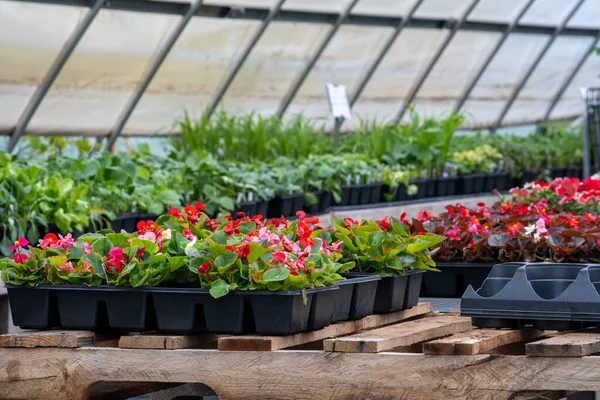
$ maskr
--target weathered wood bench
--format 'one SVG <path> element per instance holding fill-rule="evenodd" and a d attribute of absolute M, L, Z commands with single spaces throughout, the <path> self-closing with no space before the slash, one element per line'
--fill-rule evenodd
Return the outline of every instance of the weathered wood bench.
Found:
<path fill-rule="evenodd" d="M 455 315 L 431 313 L 429 303 L 422 303 L 412 309 L 392 314 L 371 316 L 361 320 L 335 324 L 318 331 L 288 336 L 166 335 L 151 333 L 137 333 L 115 336 L 79 331 L 32 331 L 0 336 L 0 399 L 118 399 L 156 391 L 188 383 L 196 383 L 196 394 L 216 393 L 220 399 L 450 399 L 454 398 L 471 399 L 558 399 L 575 392 L 600 390 L 600 358 L 592 355 L 600 351 L 600 331 L 590 329 L 576 332 L 544 332 L 531 329 L 509 330 L 473 329 L 469 319 Z"/>

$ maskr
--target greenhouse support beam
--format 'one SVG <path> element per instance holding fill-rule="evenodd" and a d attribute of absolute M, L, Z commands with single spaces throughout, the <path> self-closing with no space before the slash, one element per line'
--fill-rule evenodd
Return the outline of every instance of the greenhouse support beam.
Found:
<path fill-rule="evenodd" d="M 598 46 L 600 39 L 600 30 L 596 39 L 592 41 L 590 46 L 586 49 L 583 55 L 578 62 L 569 75 L 561 85 L 559 89 L 553 98 L 551 103 L 546 112 L 542 121 L 545 125 L 549 120 L 551 115 L 554 109 L 564 94 L 566 90 L 569 86 L 585 63 L 589 56 L 594 50 Z"/>
<path fill-rule="evenodd" d="M 344 10 L 339 16 L 328 32 L 317 50 L 293 83 L 281 102 L 276 115 L 281 118 L 285 113 L 302 85 L 318 60 L 326 48 L 341 26 L 348 17 L 350 13 L 359 0 L 351 0 L 350 2 Z"/>
<path fill-rule="evenodd" d="M 360 97 L 366 86 L 383 60 L 386 56 L 402 31 L 409 23 L 416 11 L 425 0 L 417 0 L 407 15 L 396 27 L 393 33 L 389 37 L 373 62 L 351 95 L 349 102 L 352 109 Z M 346 119 L 336 119 L 332 134 L 334 138 L 338 137 L 342 126 Z"/>
<path fill-rule="evenodd" d="M 534 61 L 527 70 L 511 94 L 508 100 L 505 104 L 499 116 L 491 129 L 492 134 L 498 129 L 510 109 L 529 79 L 548 51 L 556 39 L 561 33 L 570 20 L 575 14 L 585 1 L 586 0 L 578 0 L 576 4 L 572 8 L 568 14 L 563 20 L 560 25 L 556 27 L 553 33 L 544 46 Z"/>
<path fill-rule="evenodd" d="M 506 29 L 492 51 L 490 52 L 475 76 L 468 85 L 458 101 L 454 109 L 454 112 L 459 112 L 471 94 L 471 93 L 489 66 L 510 34 L 513 33 L 519 22 L 536 0 L 529 0 L 522 8 L 519 13 Z"/>
<path fill-rule="evenodd" d="M 12 152 L 23 135 L 29 123 L 57 77 L 68 60 L 79 42 L 93 21 L 104 4 L 104 0 L 96 0 L 92 7 L 91 7 L 72 33 L 57 56 L 53 63 L 42 80 L 19 119 L 15 128 L 8 142 L 7 151 Z"/>
<path fill-rule="evenodd" d="M 271 9 L 266 17 L 245 48 L 241 55 L 237 60 L 234 66 L 230 69 L 228 74 L 219 88 L 210 105 L 206 111 L 206 117 L 210 118 L 219 104 L 248 57 L 272 21 L 279 13 L 286 0 L 278 0 L 278 3 Z"/>
<path fill-rule="evenodd" d="M 106 145 L 106 149 L 110 150 L 116 141 L 145 91 L 149 85 L 168 54 L 189 22 L 202 5 L 203 0 L 197 0 L 189 6 L 188 11 L 180 20 L 166 41 L 162 46 L 152 61 L 150 67 L 139 83 L 136 89 L 131 96 L 121 113 L 109 135 Z"/>
<path fill-rule="evenodd" d="M 431 72 L 437 63 L 455 35 L 464 23 L 471 12 L 481 0 L 473 0 L 471 4 L 461 17 L 452 27 L 428 64 L 419 77 L 416 83 L 412 88 L 397 115 L 395 119 L 396 124 L 400 123 L 407 109 L 414 100 Z"/>

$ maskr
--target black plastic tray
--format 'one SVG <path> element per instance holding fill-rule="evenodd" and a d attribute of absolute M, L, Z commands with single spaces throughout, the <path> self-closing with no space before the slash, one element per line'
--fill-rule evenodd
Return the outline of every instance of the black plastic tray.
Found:
<path fill-rule="evenodd" d="M 532 325 L 538 329 L 550 329 L 563 330 L 580 328 L 584 322 L 587 326 L 600 324 L 600 264 L 519 263 L 496 264 L 478 291 L 474 290 L 472 286 L 468 287 L 461 301 L 461 315 L 472 317 L 474 326 L 494 328 L 514 327 Z"/>
<path fill-rule="evenodd" d="M 361 319 L 366 316 L 373 314 L 377 284 L 381 277 L 378 275 L 362 273 L 348 273 L 344 275 L 346 280 L 337 282 L 339 290 L 335 292 L 335 299 L 332 316 L 332 322 Z"/>
<path fill-rule="evenodd" d="M 411 271 L 406 274 L 387 277 L 382 277 L 377 286 L 377 290 L 375 298 L 374 313 L 379 314 L 388 313 L 410 308 L 417 304 L 424 271 Z"/>
<path fill-rule="evenodd" d="M 493 263 L 447 263 L 437 262 L 436 267 L 442 272 L 434 272 L 427 274 L 423 277 L 423 284 L 421 288 L 421 297 L 443 297 L 460 298 L 468 286 L 480 287 L 494 265 Z"/>

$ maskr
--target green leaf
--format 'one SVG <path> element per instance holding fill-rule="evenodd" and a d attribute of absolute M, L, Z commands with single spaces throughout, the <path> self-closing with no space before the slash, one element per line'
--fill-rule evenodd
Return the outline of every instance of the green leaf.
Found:
<path fill-rule="evenodd" d="M 63 255 L 59 255 L 61 256 L 56 256 L 48 257 L 47 259 L 51 267 L 58 267 L 68 261 L 67 256 Z"/>
<path fill-rule="evenodd" d="M 115 246 L 123 248 L 127 246 L 127 242 L 131 237 L 131 235 L 127 235 L 120 233 L 110 233 L 106 234 L 106 236 L 111 242 Z"/>
<path fill-rule="evenodd" d="M 252 263 L 258 260 L 267 250 L 262 246 L 256 243 L 250 243 L 250 246 L 249 244 L 251 250 L 247 258 L 248 263 Z"/>
<path fill-rule="evenodd" d="M 231 211 L 235 208 L 235 204 L 233 199 L 228 197 L 221 197 L 218 199 L 218 203 L 220 207 L 226 210 Z"/>
<path fill-rule="evenodd" d="M 290 272 L 288 268 L 281 267 L 278 267 L 267 270 L 263 275 L 262 280 L 264 282 L 277 282 L 285 280 L 290 274 Z"/>
<path fill-rule="evenodd" d="M 229 267 L 238 259 L 238 255 L 235 253 L 229 252 L 219 256 L 215 259 L 214 264 L 217 268 L 222 268 Z"/>
<path fill-rule="evenodd" d="M 382 241 L 384 233 L 380 231 L 374 231 L 376 232 L 372 232 L 369 236 L 369 246 L 377 246 Z"/>
<path fill-rule="evenodd" d="M 97 275 L 104 276 L 105 274 L 102 265 L 101 257 L 94 253 L 83 255 L 82 260 L 87 262 L 92 266 L 94 270 Z"/>
<path fill-rule="evenodd" d="M 153 255 L 157 253 L 158 251 L 158 245 L 152 241 L 138 238 L 133 238 L 131 241 L 130 245 L 133 246 L 131 247 L 136 246 L 141 249 L 141 248 L 145 248 L 145 251 Z"/>
<path fill-rule="evenodd" d="M 92 245 L 92 249 L 96 252 L 102 256 L 106 257 L 111 249 L 114 247 L 112 242 L 107 238 L 106 237 L 102 237 L 102 238 L 95 241 Z"/>
<path fill-rule="evenodd" d="M 224 281 L 220 279 L 215 281 L 211 284 L 210 291 L 210 293 L 212 297 L 217 298 L 223 297 L 229 293 L 229 285 Z"/>
<path fill-rule="evenodd" d="M 71 259 L 79 259 L 83 256 L 84 250 L 82 245 L 80 242 L 76 242 L 76 244 L 68 249 L 69 257 Z"/>
<path fill-rule="evenodd" d="M 182 256 L 174 256 L 172 257 L 168 257 L 169 267 L 170 271 L 173 272 L 185 265 L 185 261 L 186 257 Z"/>
<path fill-rule="evenodd" d="M 159 197 L 162 203 L 168 206 L 176 206 L 180 205 L 180 199 L 179 195 L 175 192 L 171 190 L 167 189 L 164 189 L 166 190 L 162 190 L 159 194 Z"/>

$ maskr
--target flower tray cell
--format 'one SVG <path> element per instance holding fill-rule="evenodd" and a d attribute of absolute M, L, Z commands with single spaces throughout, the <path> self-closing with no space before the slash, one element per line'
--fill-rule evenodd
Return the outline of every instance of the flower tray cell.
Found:
<path fill-rule="evenodd" d="M 485 178 L 484 193 L 492 193 L 496 189 L 500 190 L 498 191 L 506 190 L 505 186 L 506 180 L 506 174 L 502 172 L 497 172 L 495 173 L 487 174 Z"/>
<path fill-rule="evenodd" d="M 457 183 L 458 187 L 457 188 L 458 194 L 475 194 L 484 192 L 485 178 L 485 174 L 470 174 L 466 175 L 460 176 Z"/>
<path fill-rule="evenodd" d="M 374 310 L 374 314 L 380 314 L 393 312 L 401 310 L 405 308 L 404 305 L 405 296 L 408 283 L 408 275 L 396 275 L 398 276 L 383 277 L 378 282 L 375 299 Z"/>
<path fill-rule="evenodd" d="M 490 272 L 494 264 L 482 263 L 444 263 L 438 262 L 437 267 L 440 271 L 427 274 L 423 276 L 423 282 L 421 292 L 421 297 L 443 297 L 458 298 L 462 296 L 468 286 L 480 287 Z"/>
<path fill-rule="evenodd" d="M 457 187 L 458 177 L 454 176 L 449 177 L 443 178 L 447 183 L 447 196 L 453 196 L 457 194 Z"/>
<path fill-rule="evenodd" d="M 337 282 L 339 290 L 335 292 L 336 296 L 332 318 L 332 322 L 361 319 L 373 313 L 378 281 L 382 278 L 378 275 L 365 273 L 348 273 L 343 276 L 347 279 Z"/>
<path fill-rule="evenodd" d="M 426 197 L 429 198 L 436 197 L 436 193 L 437 187 L 436 188 L 437 179 L 427 179 L 426 190 Z"/>
<path fill-rule="evenodd" d="M 256 333 L 266 335 L 287 335 L 307 331 L 314 291 L 319 289 L 308 289 L 306 296 L 306 305 L 301 291 L 286 291 L 276 292 L 260 291 L 252 292 L 247 294 L 250 300 Z"/>
<path fill-rule="evenodd" d="M 115 219 L 111 221 L 111 229 L 116 232 L 121 232 L 119 231 L 124 230 L 129 233 L 137 231 L 137 223 L 139 219 L 137 214 L 129 213 L 128 214 L 118 215 Z"/>
<path fill-rule="evenodd" d="M 428 197 L 429 189 L 429 187 L 431 183 L 431 181 L 426 179 L 419 179 L 417 180 L 411 181 L 411 184 L 413 184 L 417 186 L 417 192 L 413 197 L 417 199 L 422 199 Z"/>
<path fill-rule="evenodd" d="M 269 204 L 268 201 L 264 200 L 259 200 L 261 201 L 257 201 L 256 206 L 256 214 L 263 215 L 261 216 L 266 217 L 268 213 L 268 208 Z"/>
<path fill-rule="evenodd" d="M 57 301 L 59 314 L 62 328 L 71 329 L 78 329 L 101 330 L 106 329 L 119 330 L 142 331 L 151 329 L 155 327 L 154 307 L 152 303 L 151 288 L 125 288 L 104 286 L 91 288 L 83 285 L 55 285 L 51 287 L 55 293 Z"/>
<path fill-rule="evenodd" d="M 404 306 L 405 309 L 411 308 L 417 305 L 422 284 L 424 273 L 427 271 L 421 270 L 416 270 L 407 272 L 408 277 L 407 288 L 405 293 Z"/>
<path fill-rule="evenodd" d="M 336 299 L 336 294 L 340 289 L 336 286 L 328 286 L 330 287 L 319 288 L 319 290 L 314 292 L 313 295 L 307 329 L 309 331 L 321 329 L 331 324 L 332 320 L 332 316 Z"/>
<path fill-rule="evenodd" d="M 237 219 L 237 213 L 240 212 L 244 213 L 244 214 L 249 216 L 253 216 L 257 214 L 257 203 L 256 201 L 252 201 L 250 202 L 243 202 L 236 205 L 236 207 L 232 213 L 235 219 L 236 217 Z"/>
<path fill-rule="evenodd" d="M 488 277 L 476 292 L 470 285 L 461 299 L 461 314 L 472 317 L 474 325 L 482 327 L 505 327 L 533 325 L 536 329 L 552 329 L 559 330 L 576 329 L 581 327 L 600 323 L 600 295 L 595 284 L 600 274 L 600 265 L 578 264 L 530 263 L 524 264 L 508 263 L 494 266 Z"/>
<path fill-rule="evenodd" d="M 240 293 L 232 293 L 220 298 L 216 299 L 211 296 L 208 290 L 196 288 L 154 288 L 152 293 L 156 312 L 157 326 L 160 331 L 188 333 L 208 332 L 234 334 L 250 333 L 253 331 L 251 318 L 251 314 L 247 309 L 249 305 L 245 296 Z"/>
<path fill-rule="evenodd" d="M 440 177 L 435 179 L 435 196 L 438 197 L 444 197 L 448 195 L 448 181 L 444 178 Z"/>
<path fill-rule="evenodd" d="M 324 213 L 328 210 L 329 210 L 333 201 L 333 195 L 332 193 L 328 191 L 324 191 L 319 198 L 319 206 L 318 213 Z"/>
<path fill-rule="evenodd" d="M 379 203 L 382 195 L 383 184 L 379 183 L 373 183 L 375 184 L 371 184 L 371 197 L 369 203 Z"/>
<path fill-rule="evenodd" d="M 372 193 L 373 186 L 370 184 L 363 184 L 365 185 L 360 185 L 358 186 L 359 194 L 359 204 L 367 204 L 371 203 Z"/>
<path fill-rule="evenodd" d="M 268 218 L 279 218 L 282 216 L 286 217 L 295 215 L 296 211 L 301 208 L 304 203 L 304 193 L 298 194 L 293 194 L 277 196 L 269 202 L 268 214 Z M 296 209 L 295 207 L 300 207 Z"/>
<path fill-rule="evenodd" d="M 48 286 L 42 286 L 32 287 L 24 285 L 20 286 L 6 284 L 9 298 L 11 312 L 14 325 L 26 329 L 48 329 L 61 326 L 54 291 Z"/>

